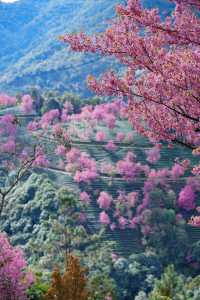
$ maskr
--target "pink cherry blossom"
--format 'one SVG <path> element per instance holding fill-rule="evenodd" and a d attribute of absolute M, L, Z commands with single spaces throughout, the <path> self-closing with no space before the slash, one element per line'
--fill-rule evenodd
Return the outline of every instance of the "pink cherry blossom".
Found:
<path fill-rule="evenodd" d="M 52 124 L 52 123 L 55 119 L 59 117 L 60 113 L 58 109 L 53 109 L 55 110 L 51 110 L 45 113 L 42 117 L 40 121 L 41 127 L 45 129 L 46 127 L 47 129 L 49 125 Z"/>
<path fill-rule="evenodd" d="M 100 164 L 100 169 L 101 173 L 104 173 L 111 176 L 115 173 L 115 168 L 111 163 L 107 162 L 104 162 Z"/>
<path fill-rule="evenodd" d="M 14 139 L 10 138 L 8 141 L 1 146 L 1 151 L 9 153 L 15 153 L 16 149 L 16 143 Z"/>
<path fill-rule="evenodd" d="M 183 176 L 185 172 L 185 168 L 181 165 L 176 163 L 176 165 L 175 163 L 171 170 L 171 175 L 173 179 L 177 179 L 181 176 Z"/>
<path fill-rule="evenodd" d="M 117 147 L 113 141 L 114 140 L 109 140 L 105 147 L 108 151 L 114 151 L 118 148 Z"/>
<path fill-rule="evenodd" d="M 189 224 L 195 227 L 200 227 L 200 216 L 192 216 L 190 220 L 188 221 L 188 225 Z"/>
<path fill-rule="evenodd" d="M 23 112 L 28 114 L 29 113 L 33 110 L 33 100 L 30 95 L 24 95 L 21 100 L 21 104 L 20 105 L 21 109 Z"/>
<path fill-rule="evenodd" d="M 26 271 L 27 265 L 24 256 L 23 252 L 19 248 L 15 248 L 11 246 L 5 234 L 0 233 L 0 291 L 0 299 L 7 299 L 11 300 L 13 299 L 28 300 L 27 293 L 28 286 L 29 288 L 34 281 L 34 277 L 32 273 Z"/>
<path fill-rule="evenodd" d="M 127 219 L 122 216 L 120 217 L 119 217 L 118 221 L 120 229 L 125 229 L 128 223 Z"/>
<path fill-rule="evenodd" d="M 116 141 L 119 142 L 123 142 L 125 138 L 125 134 L 122 132 L 118 132 L 116 136 Z"/>
<path fill-rule="evenodd" d="M 99 220 L 101 224 L 105 225 L 109 225 L 110 223 L 110 219 L 108 215 L 105 211 L 102 211 L 99 216 Z"/>
<path fill-rule="evenodd" d="M 90 197 L 88 193 L 84 191 L 85 192 L 81 192 L 80 195 L 80 200 L 85 204 L 89 204 L 91 201 Z"/>
<path fill-rule="evenodd" d="M 97 201 L 97 204 L 98 202 L 100 208 L 106 210 L 108 210 L 110 207 L 113 201 L 112 196 L 105 192 L 101 192 Z"/>
<path fill-rule="evenodd" d="M 193 210 L 195 207 L 195 194 L 191 186 L 190 185 L 186 185 L 180 192 L 179 194 L 178 203 L 179 207 L 180 207 L 186 210 L 187 211 Z"/>
<path fill-rule="evenodd" d="M 61 124 L 56 124 L 52 126 L 52 133 L 56 136 L 60 136 L 58 137 L 62 136 L 63 132 L 63 128 L 62 128 Z"/>
<path fill-rule="evenodd" d="M 49 164 L 49 163 L 48 159 L 47 159 L 45 154 L 42 148 L 40 147 L 38 147 L 36 151 L 35 158 L 33 164 L 33 166 L 43 167 L 47 167 Z"/>
<path fill-rule="evenodd" d="M 65 146 L 61 145 L 58 145 L 55 150 L 55 154 L 59 156 L 65 156 L 66 152 L 66 150 Z"/>
<path fill-rule="evenodd" d="M 75 148 L 72 148 L 71 150 L 66 153 L 66 158 L 69 163 L 75 163 L 78 159 L 79 158 L 81 153 L 79 149 Z"/>
<path fill-rule="evenodd" d="M 199 12 L 200 5 L 198 0 L 186 0 L 172 1 L 175 3 L 173 12 L 165 17 L 161 17 L 158 9 L 143 7 L 143 1 L 137 0 L 130 0 L 116 6 L 116 17 L 103 32 L 97 33 L 89 36 L 83 32 L 75 34 L 67 34 L 63 36 L 62 40 L 69 45 L 73 51 L 82 52 L 90 52 L 116 59 L 123 67 L 124 73 L 109 70 L 97 79 L 93 75 L 88 76 L 88 84 L 91 90 L 100 95 L 120 98 L 127 102 L 127 106 L 121 110 L 121 114 L 127 115 L 131 124 L 136 131 L 156 142 L 165 141 L 171 146 L 175 144 L 183 145 L 192 150 L 198 148 L 200 144 L 200 137 L 199 133 L 200 125 L 199 117 L 200 113 L 199 98 L 200 54 L 199 48 L 200 42 L 199 29 L 200 25 Z M 104 119 L 111 130 L 116 122 L 107 109 Z M 153 164 L 159 157 L 158 148 L 148 153 L 148 160 Z M 199 165 L 192 170 L 195 175 L 200 174 Z M 103 113 L 98 111 L 98 117 L 102 119 Z M 138 75 L 138 70 L 143 72 Z"/>
<path fill-rule="evenodd" d="M 32 121 L 28 123 L 27 128 L 29 131 L 36 131 L 39 127 L 39 126 L 38 122 L 34 121 Z"/>
<path fill-rule="evenodd" d="M 16 104 L 16 98 L 8 95 L 6 94 L 2 94 L 1 92 L 0 97 L 0 106 L 12 106 Z"/>
<path fill-rule="evenodd" d="M 156 144 L 154 147 L 149 150 L 147 150 L 145 151 L 147 156 L 147 161 L 151 163 L 156 163 L 160 158 L 160 152 L 161 146 L 160 144 Z"/>
<path fill-rule="evenodd" d="M 96 141 L 98 142 L 102 142 L 106 140 L 106 135 L 104 131 L 98 131 L 96 134 Z"/>

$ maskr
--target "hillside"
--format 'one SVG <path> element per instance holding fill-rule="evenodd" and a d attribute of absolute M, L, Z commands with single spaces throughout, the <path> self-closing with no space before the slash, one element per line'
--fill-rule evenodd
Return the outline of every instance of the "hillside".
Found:
<path fill-rule="evenodd" d="M 53 89 L 66 90 L 74 92 L 85 93 L 86 87 L 84 83 L 85 79 L 89 72 L 97 74 L 102 71 L 102 62 L 100 65 L 98 56 L 83 55 L 68 52 L 65 45 L 58 41 L 58 36 L 66 32 L 72 32 L 76 30 L 84 30 L 88 32 L 97 31 L 103 28 L 107 20 L 111 18 L 114 12 L 114 5 L 119 1 L 115 0 L 104 0 L 97 1 L 91 0 L 76 0 L 78 1 L 66 0 L 49 1 L 45 0 L 41 1 L 22 0 L 10 5 L 0 3 L 0 42 L 2 46 L 0 50 L 1 59 L 0 74 L 0 89 L 6 91 L 19 91 L 30 85 L 38 85 L 42 88 L 49 89 Z M 81 86 L 77 85 L 81 82 Z"/>
<path fill-rule="evenodd" d="M 86 85 L 86 78 L 89 73 L 97 75 L 103 72 L 108 66 L 105 58 L 101 58 L 96 55 L 87 55 L 78 53 L 74 53 L 67 51 L 66 46 L 58 40 L 58 36 L 63 33 L 77 31 L 96 32 L 103 29 L 108 21 L 113 17 L 115 11 L 114 8 L 117 3 L 124 3 L 124 0 L 42 0 L 38 1 L 32 0 L 21 0 L 12 4 L 4 4 L 0 2 L 0 42 L 1 46 L 0 51 L 1 62 L 0 67 L 0 90 L 14 93 L 20 91 L 26 90 L 27 87 L 35 85 L 39 86 L 43 89 L 58 90 L 62 92 L 67 91 L 86 96 L 90 95 Z M 160 7 L 168 9 L 168 4 L 167 0 L 162 1 L 158 0 L 156 2 Z M 150 1 L 146 0 L 144 2 L 151 6 Z"/>
<path fill-rule="evenodd" d="M 74 195 L 79 195 L 80 191 L 87 191 L 91 196 L 92 201 L 88 207 L 84 207 L 84 211 L 87 216 L 87 226 L 90 232 L 97 233 L 100 228 L 100 224 L 97 220 L 101 211 L 97 203 L 97 196 L 100 191 L 106 191 L 116 199 L 119 191 L 124 191 L 127 193 L 142 191 L 145 179 L 144 175 L 137 177 L 135 181 L 129 182 L 118 176 L 110 176 L 101 172 L 101 177 L 89 184 L 75 182 L 72 175 L 58 168 L 59 163 L 58 157 L 53 154 L 53 141 L 47 140 L 46 144 L 48 151 L 50 163 L 49 168 L 35 168 L 34 171 L 27 175 L 21 183 L 15 187 L 10 196 L 0 221 L 0 227 L 9 234 L 13 244 L 22 246 L 31 262 L 38 259 L 45 260 L 45 254 L 36 246 L 39 244 L 47 246 L 53 234 L 52 220 L 57 218 L 59 214 L 58 210 L 59 206 L 57 191 L 63 188 L 69 191 L 73 191 Z M 118 144 L 118 148 L 114 153 L 106 150 L 103 144 L 94 141 L 91 143 L 78 141 L 74 140 L 73 146 L 75 146 L 83 152 L 88 153 L 96 160 L 99 166 L 104 163 L 115 165 L 119 160 L 124 158 L 128 151 L 134 153 L 141 164 L 147 163 L 145 151 L 149 149 L 150 144 L 147 140 L 137 135 L 137 133 L 133 131 L 133 143 L 126 143 Z M 125 256 L 131 254 L 132 248 L 136 251 L 140 250 L 137 231 L 132 229 L 127 229 L 122 231 L 118 229 L 113 232 L 108 229 L 102 237 L 104 239 L 117 242 L 116 247 L 117 251 Z M 178 155 L 181 158 L 188 157 L 192 157 L 189 150 L 179 147 L 170 150 L 165 146 L 161 151 L 161 158 L 156 165 L 149 165 L 153 168 L 171 168 L 174 160 Z M 106 127 L 99 126 L 97 130 L 103 130 L 109 139 L 113 139 L 118 131 L 127 134 L 131 129 L 130 125 L 125 121 L 117 121 L 116 130 L 108 131 Z M 188 175 L 186 173 L 186 177 L 182 177 L 178 180 L 171 183 L 171 188 L 178 193 Z M 199 238 L 199 230 L 189 228 L 191 241 L 194 242 Z M 12 180 L 12 172 L 8 180 Z M 21 131 L 24 138 L 24 131 Z"/>

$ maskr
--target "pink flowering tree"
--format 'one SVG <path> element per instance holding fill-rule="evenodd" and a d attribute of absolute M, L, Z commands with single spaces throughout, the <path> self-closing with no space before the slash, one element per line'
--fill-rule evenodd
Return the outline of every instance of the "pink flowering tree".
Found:
<path fill-rule="evenodd" d="M 35 140 L 42 145 L 48 156 L 48 162 L 41 148 L 35 147 L 35 153 L 27 168 L 21 168 L 25 172 L 34 166 L 48 167 L 66 172 L 66 176 L 71 176 L 80 189 L 80 200 L 84 207 L 90 205 L 96 205 L 98 214 L 97 219 L 106 230 L 133 230 L 140 233 L 140 242 L 143 246 L 147 245 L 155 247 L 159 241 L 158 255 L 168 262 L 169 257 L 175 256 L 178 246 L 184 247 L 178 251 L 181 263 L 191 250 L 187 238 L 185 227 L 188 222 L 190 226 L 199 227 L 199 215 L 198 198 L 200 190 L 200 184 L 197 176 L 191 176 L 185 179 L 185 175 L 191 171 L 190 162 L 186 160 L 176 159 L 173 165 L 165 168 L 159 168 L 159 161 L 162 156 L 162 148 L 160 143 L 148 144 L 141 150 L 140 155 L 137 154 L 135 143 L 136 136 L 128 121 L 129 113 L 123 100 L 119 99 L 112 102 L 94 106 L 84 106 L 80 113 L 75 114 L 64 106 L 59 110 L 55 109 L 47 112 L 40 118 L 35 118 L 20 129 L 18 118 L 14 125 L 6 121 L 10 128 L 8 132 L 15 142 L 14 152 L 2 150 L 2 155 L 9 154 L 14 164 L 13 168 L 17 171 L 30 156 L 29 142 L 26 146 L 26 151 L 20 147 L 18 131 L 22 129 Z M 87 220 L 87 216 L 83 211 L 80 215 L 80 222 L 84 224 Z M 27 107 L 23 102 L 23 113 L 28 114 L 29 97 Z M 17 184 L 22 177 L 10 184 L 10 191 Z M 171 240 L 166 244 L 166 231 Z M 179 241 L 174 249 L 174 244 L 169 242 L 175 240 Z M 8 115 L 4 113 L 2 116 L 3 122 Z M 9 136 L 2 133 L 2 137 L 6 140 Z M 103 179 L 106 184 L 102 186 L 100 184 Z M 159 252 L 163 247 L 166 251 Z M 97 150 L 97 156 L 92 152 Z M 174 186 L 176 186 L 176 193 L 174 193 Z M 6 168 L 8 174 L 10 169 Z M 13 113 L 8 116 L 15 116 Z M 179 235 L 180 231 L 184 234 Z"/>
<path fill-rule="evenodd" d="M 199 82 L 200 72 L 200 23 L 199 12 L 200 8 L 199 1 L 184 0 L 174 1 L 175 7 L 171 15 L 164 17 L 157 8 L 147 9 L 143 7 L 140 0 L 127 0 L 125 5 L 120 4 L 116 6 L 117 17 L 105 31 L 89 37 L 85 33 L 75 34 L 67 34 L 62 37 L 63 42 L 69 43 L 73 51 L 99 53 L 105 56 L 115 57 L 124 68 L 124 75 L 118 75 L 114 70 L 109 70 L 98 80 L 92 76 L 88 77 L 89 87 L 98 95 L 116 96 L 127 101 L 127 109 L 129 120 L 137 131 L 151 140 L 166 141 L 170 144 L 177 144 L 188 147 L 195 155 L 200 155 L 200 86 Z M 193 168 L 194 174 L 200 174 L 200 165 Z M 152 151 L 149 155 L 151 160 Z"/>
<path fill-rule="evenodd" d="M 23 253 L 20 249 L 12 247 L 9 242 L 5 234 L 0 233 L 0 300 L 27 300 L 27 289 L 30 287 L 34 280 L 33 274 L 26 271 L 27 265 Z"/>
<path fill-rule="evenodd" d="M 79 186 L 81 191 L 79 200 L 88 205 L 95 200 L 99 210 L 99 222 L 114 231 L 117 228 L 123 229 L 132 228 L 137 228 L 141 223 L 141 215 L 144 210 L 148 208 L 150 196 L 153 190 L 159 187 L 165 192 L 177 184 L 177 193 L 176 206 L 188 220 L 187 211 L 190 217 L 191 213 L 198 214 L 197 209 L 197 200 L 200 187 L 197 183 L 199 178 L 188 177 L 188 180 L 184 180 L 185 173 L 191 170 L 190 161 L 176 159 L 171 167 L 167 168 L 159 168 L 159 161 L 161 154 L 162 148 L 160 143 L 155 143 L 153 147 L 149 144 L 143 150 L 142 163 L 134 151 L 134 140 L 133 131 L 128 121 L 129 114 L 123 101 L 118 100 L 95 106 L 84 106 L 79 114 L 68 113 L 65 109 L 59 111 L 55 110 L 47 112 L 41 119 L 28 123 L 28 127 L 31 132 L 45 142 L 51 142 L 52 155 L 54 158 L 51 163 L 51 168 L 65 171 Z M 129 192 L 124 191 L 124 187 L 116 189 L 114 195 L 107 190 L 93 190 L 92 186 L 96 183 L 101 182 L 102 178 L 106 178 L 107 182 L 115 182 L 119 179 L 123 181 L 124 185 L 133 186 L 133 190 Z M 118 160 L 106 159 L 99 159 L 91 154 L 90 148 L 91 144 L 95 146 L 108 157 L 112 157 L 119 150 L 123 150 L 123 155 L 119 156 Z M 119 122 L 128 125 L 124 132 L 119 131 Z M 138 191 L 135 191 L 134 186 L 141 179 L 143 180 Z M 179 185 L 180 179 L 183 184 Z M 146 162 L 143 161 L 146 156 Z M 154 167 L 157 162 L 157 168 Z"/>
<path fill-rule="evenodd" d="M 2 177 L 5 179 L 1 181 L 0 192 L 0 214 L 1 214 L 5 205 L 9 195 L 31 167 L 41 165 L 46 165 L 47 163 L 42 147 L 27 134 L 26 126 L 23 125 L 21 121 L 21 116 L 24 115 L 26 116 L 33 112 L 33 101 L 29 95 L 23 95 L 19 101 L 15 98 L 4 94 L 0 94 L 0 165 Z"/>
<path fill-rule="evenodd" d="M 200 185 L 198 177 L 191 174 L 192 164 L 184 158 L 174 158 L 164 169 L 160 159 L 166 148 L 160 142 L 151 144 L 146 140 L 140 138 L 138 151 L 137 142 L 138 136 L 133 130 L 128 120 L 129 114 L 123 101 L 119 99 L 115 101 L 95 106 L 84 106 L 80 113 L 67 112 L 64 107 L 60 111 L 54 110 L 48 112 L 39 119 L 29 123 L 28 128 L 32 134 L 49 146 L 51 157 L 49 167 L 58 171 L 66 172 L 66 176 L 70 176 L 80 189 L 80 199 L 84 208 L 90 205 L 95 207 L 97 213 L 96 220 L 108 231 L 121 230 L 132 230 L 139 234 L 142 247 L 149 245 L 156 249 L 156 242 L 161 245 L 156 251 L 164 247 L 165 251 L 158 253 L 168 263 L 170 256 L 175 258 L 176 251 L 175 246 L 180 246 L 179 255 L 181 264 L 189 252 L 190 244 L 187 239 L 186 226 L 199 227 L 199 203 Z M 87 214 L 84 214 L 83 222 L 87 222 Z M 166 245 L 166 235 L 171 237 Z M 173 241 L 177 239 L 177 245 Z M 173 150 L 169 153 L 174 155 Z"/>

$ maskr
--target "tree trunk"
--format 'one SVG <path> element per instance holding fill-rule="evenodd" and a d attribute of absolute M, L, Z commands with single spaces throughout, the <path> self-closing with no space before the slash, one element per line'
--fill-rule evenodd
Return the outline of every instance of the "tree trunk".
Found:
<path fill-rule="evenodd" d="M 0 217 L 1 217 L 3 210 L 5 202 L 5 197 L 7 197 L 3 194 L 0 194 Z"/>

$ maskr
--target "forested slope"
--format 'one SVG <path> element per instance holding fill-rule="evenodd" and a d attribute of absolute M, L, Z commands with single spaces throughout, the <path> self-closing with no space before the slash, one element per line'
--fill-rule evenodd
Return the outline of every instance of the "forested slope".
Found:
<path fill-rule="evenodd" d="M 74 1 L 70 0 L 42 0 L 38 1 L 32 0 L 20 0 L 12 4 L 4 4 L 0 2 L 0 55 L 1 59 L 0 68 L 0 90 L 14 93 L 24 90 L 30 86 L 37 85 L 44 89 L 75 92 L 85 96 L 90 95 L 86 85 L 86 78 L 89 73 L 97 75 L 102 73 L 108 66 L 106 59 L 93 54 L 90 55 L 74 53 L 67 51 L 66 46 L 61 43 L 58 38 L 61 34 L 68 32 L 82 31 L 92 33 L 103 29 L 114 15 L 116 3 L 124 3 L 124 0 L 78 0 Z M 169 4 L 166 0 L 162 1 L 158 0 L 156 2 L 160 7 L 164 7 L 166 14 L 169 9 Z M 146 5 L 151 6 L 152 2 L 145 0 Z M 118 67 L 111 62 L 112 67 Z"/>

